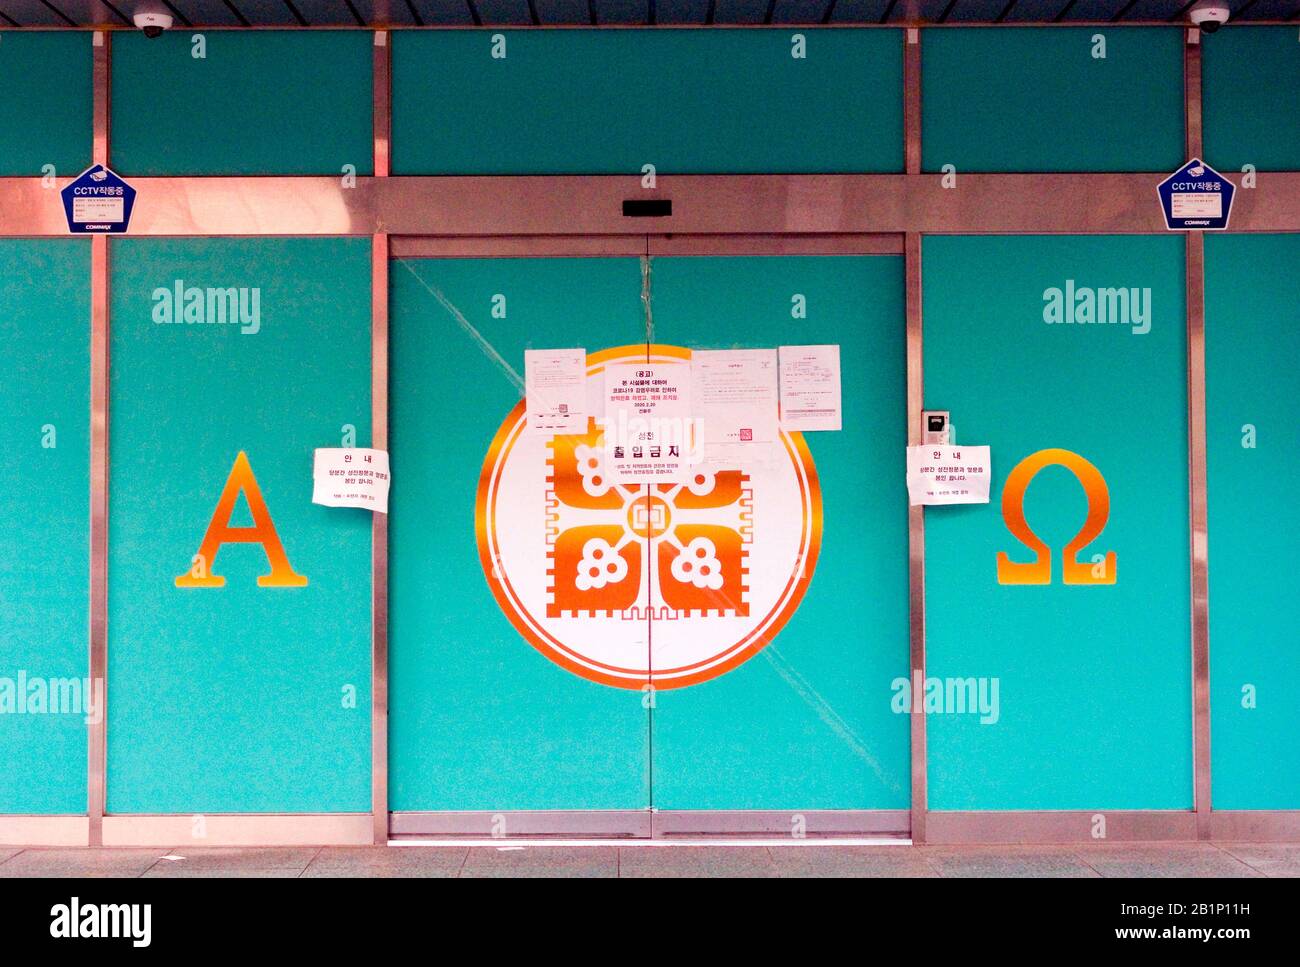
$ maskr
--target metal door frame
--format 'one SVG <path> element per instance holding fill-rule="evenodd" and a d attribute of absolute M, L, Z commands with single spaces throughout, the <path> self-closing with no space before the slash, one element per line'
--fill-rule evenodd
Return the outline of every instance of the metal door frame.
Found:
<path fill-rule="evenodd" d="M 793 828 L 800 828 L 810 837 L 909 837 L 912 831 L 910 810 L 660 810 L 652 806 L 641 810 L 502 810 L 394 811 L 389 814 L 388 832 L 391 838 L 455 837 L 508 839 L 551 836 L 645 839 L 715 835 L 790 837 Z M 904 255 L 904 235 L 897 233 L 785 234 L 631 234 L 576 236 L 392 236 L 387 239 L 390 259 L 646 257 L 841 256 Z M 387 656 L 385 652 L 382 687 L 387 695 Z M 387 560 L 383 572 L 386 600 Z M 375 666 L 377 689 L 381 667 Z"/>

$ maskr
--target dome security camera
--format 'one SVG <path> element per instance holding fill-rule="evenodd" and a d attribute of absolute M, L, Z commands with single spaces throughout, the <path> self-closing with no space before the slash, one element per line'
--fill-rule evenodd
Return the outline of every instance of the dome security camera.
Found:
<path fill-rule="evenodd" d="M 133 22 L 136 27 L 142 30 L 146 38 L 152 39 L 159 36 L 173 25 L 173 16 L 159 8 L 146 7 L 139 8 L 133 15 Z"/>
<path fill-rule="evenodd" d="M 1188 15 L 1192 24 L 1203 30 L 1208 34 L 1214 33 L 1229 20 L 1231 12 L 1226 0 L 1198 0 L 1190 9 Z"/>

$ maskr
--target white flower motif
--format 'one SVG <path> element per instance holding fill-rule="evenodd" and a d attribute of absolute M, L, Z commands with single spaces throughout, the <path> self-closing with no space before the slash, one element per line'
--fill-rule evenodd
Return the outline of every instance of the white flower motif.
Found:
<path fill-rule="evenodd" d="M 582 591 L 604 588 L 607 584 L 620 582 L 628 575 L 628 562 L 606 541 L 600 538 L 591 538 L 583 544 L 583 558 L 578 562 L 575 586 Z"/>
<path fill-rule="evenodd" d="M 611 485 L 603 466 L 603 449 L 582 444 L 576 447 L 574 452 L 584 491 L 590 496 L 599 497 L 608 492 Z"/>
<path fill-rule="evenodd" d="M 696 496 L 704 496 L 713 492 L 715 484 L 715 473 L 696 466 L 690 473 L 686 483 L 688 490 Z"/>
<path fill-rule="evenodd" d="M 684 549 L 672 560 L 671 569 L 674 578 L 680 582 L 693 584 L 696 588 L 715 590 L 721 589 L 723 582 L 722 568 L 716 554 L 715 544 L 707 538 L 699 537 L 690 541 Z"/>

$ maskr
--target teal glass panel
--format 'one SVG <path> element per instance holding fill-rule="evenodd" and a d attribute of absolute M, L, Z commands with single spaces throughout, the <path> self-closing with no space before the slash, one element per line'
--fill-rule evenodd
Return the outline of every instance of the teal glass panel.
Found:
<path fill-rule="evenodd" d="M 0 60 L 0 176 L 41 176 L 46 165 L 53 165 L 58 176 L 75 176 L 91 164 L 92 118 L 92 52 L 90 32 L 56 31 L 4 31 Z"/>
<path fill-rule="evenodd" d="M 344 175 L 344 165 L 354 165 L 356 175 L 373 173 L 372 34 L 366 31 L 184 31 L 149 39 L 138 33 L 116 33 L 113 40 L 111 161 L 121 175 Z M 203 36 L 204 57 L 196 57 L 196 36 Z"/>
<path fill-rule="evenodd" d="M 1300 427 L 1293 415 L 1298 398 L 1296 368 L 1300 355 L 1300 291 L 1293 268 L 1300 257 L 1300 235 L 1211 235 L 1206 238 L 1206 327 L 1210 656 L 1213 804 L 1216 809 L 1300 809 L 1300 770 L 1294 768 L 1300 722 L 1300 665 L 1294 607 L 1300 586 L 1292 561 L 1300 535 L 1300 511 L 1287 494 L 1300 473 Z"/>
<path fill-rule="evenodd" d="M 393 45 L 393 168 L 395 174 L 625 174 L 638 177 L 648 163 L 660 173 L 767 173 L 900 171 L 902 167 L 902 39 L 899 30 L 806 30 L 806 57 L 794 58 L 790 32 L 771 30 L 574 30 L 540 31 L 477 30 L 397 32 Z M 504 56 L 493 57 L 496 36 L 504 37 Z"/>
<path fill-rule="evenodd" d="M 371 808 L 371 515 L 365 511 L 312 504 L 313 449 L 370 444 L 370 244 L 368 239 L 127 239 L 114 240 L 110 248 L 111 336 L 110 418 L 108 810 L 117 813 L 365 812 Z M 244 453 L 289 564 L 307 586 L 259 586 L 259 577 L 272 573 L 266 544 L 226 542 L 205 562 L 194 562 L 240 453 Z M 247 489 L 235 497 L 229 527 L 252 527 L 259 520 Z M 197 568 L 225 579 L 223 587 L 177 587 L 176 578 Z M 197 294 L 170 305 L 164 295 L 179 285 Z M 224 317 L 220 289 L 234 291 Z"/>
<path fill-rule="evenodd" d="M 821 549 L 803 599 L 775 639 L 739 666 L 696 684 L 658 691 L 652 720 L 654 804 L 661 809 L 906 809 L 910 802 L 909 716 L 893 706 L 894 682 L 909 675 L 907 507 L 904 479 L 906 380 L 903 261 L 893 256 L 654 258 L 652 271 L 655 341 L 695 349 L 774 348 L 783 344 L 838 344 L 840 348 L 843 430 L 801 434 L 811 455 L 822 502 Z M 752 579 L 780 563 L 762 543 L 773 531 L 756 523 L 773 512 L 771 481 L 760 464 L 747 465 L 755 536 L 748 565 Z M 653 622 L 654 652 L 664 664 L 676 652 L 675 637 L 700 634 L 720 618 L 704 614 Z M 785 525 L 798 528 L 797 515 Z"/>
<path fill-rule="evenodd" d="M 922 32 L 922 146 L 924 171 L 937 171 L 951 164 L 959 172 L 1173 171 L 1184 161 L 1183 34 L 1180 28 L 1034 28 L 929 29 Z M 1094 56 L 1099 50 L 1096 34 L 1104 33 L 1105 57 Z M 1095 204 L 1095 199 L 1078 198 L 1078 205 Z"/>
<path fill-rule="evenodd" d="M 950 410 L 958 444 L 991 446 L 991 502 L 925 509 L 927 675 L 943 688 L 943 704 L 926 718 L 930 808 L 942 810 L 1186 809 L 1192 807 L 1192 744 L 1184 241 L 1172 235 L 1148 237 L 933 237 L 923 245 L 925 406 Z M 1115 584 L 1064 584 L 1061 549 L 1080 532 L 1090 507 L 1081 484 L 1064 466 L 1048 465 L 1031 481 L 1021 500 L 1027 525 L 1051 550 L 1051 584 L 1000 584 L 997 554 L 1026 563 L 1035 555 L 1009 532 L 1001 504 L 1008 475 L 1025 458 L 1050 447 L 1070 451 L 1092 464 L 1104 480 L 1110 503 L 1102 532 L 1078 552 L 1091 577 L 1104 575 L 1104 554 L 1115 553 Z M 1129 299 L 1101 292 L 1107 324 L 1080 322 L 1100 290 L 1124 288 Z M 971 680 L 983 687 L 990 715 L 960 710 Z"/>
<path fill-rule="evenodd" d="M 0 407 L 8 428 L 0 460 L 6 491 L 0 514 L 0 813 L 36 814 L 85 813 L 87 719 L 102 713 L 101 695 L 88 680 L 90 244 L 85 240 L 0 240 L 0 263 L 5 266 L 0 295 Z"/>
<path fill-rule="evenodd" d="M 607 347 L 646 343 L 639 262 L 633 258 L 395 259 L 391 265 L 391 439 L 394 481 L 390 534 L 390 802 L 394 810 L 642 809 L 649 805 L 647 713 L 640 690 L 613 687 L 581 677 L 542 655 L 507 620 L 489 588 L 476 540 L 476 499 L 483 468 L 496 434 L 523 395 L 524 349 L 581 347 L 592 353 Z M 546 526 L 539 490 L 536 526 L 539 540 Z"/>

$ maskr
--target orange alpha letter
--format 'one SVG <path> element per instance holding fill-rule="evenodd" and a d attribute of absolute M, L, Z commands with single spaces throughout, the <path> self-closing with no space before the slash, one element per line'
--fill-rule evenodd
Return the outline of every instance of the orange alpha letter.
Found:
<path fill-rule="evenodd" d="M 261 543 L 271 566 L 271 574 L 257 577 L 259 587 L 302 587 L 308 584 L 307 578 L 295 572 L 289 562 L 268 511 L 245 452 L 240 451 L 222 492 L 191 569 L 175 579 L 176 586 L 182 588 L 223 587 L 226 579 L 212 572 L 217 552 L 224 543 Z M 238 494 L 243 491 L 254 523 L 253 527 L 230 527 L 229 523 Z"/>

